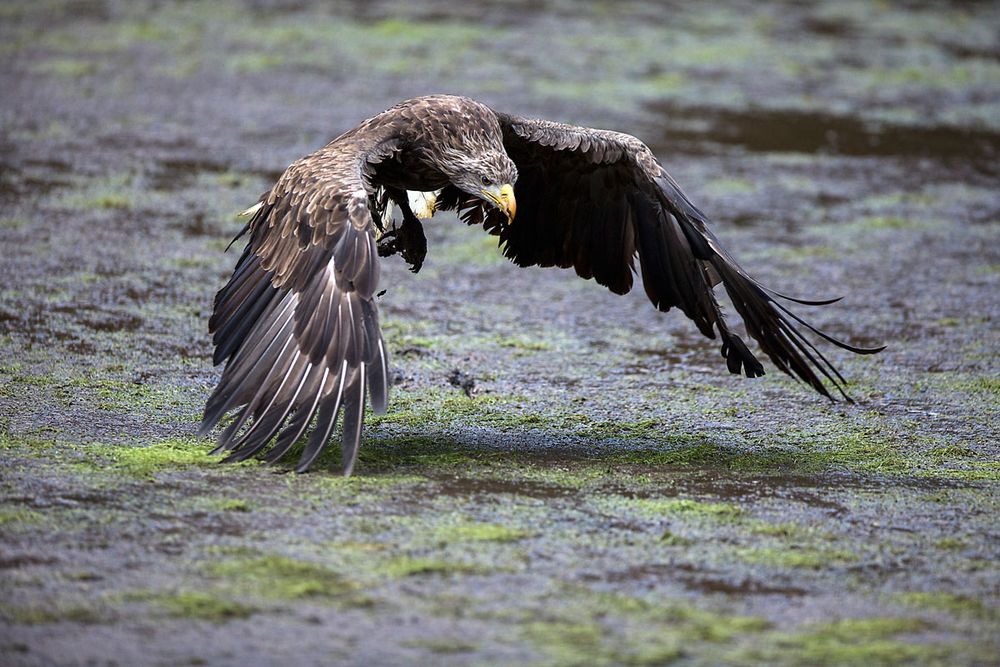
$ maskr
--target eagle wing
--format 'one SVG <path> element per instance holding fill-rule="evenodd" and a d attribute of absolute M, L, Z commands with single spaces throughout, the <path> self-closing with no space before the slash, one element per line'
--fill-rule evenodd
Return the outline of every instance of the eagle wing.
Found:
<path fill-rule="evenodd" d="M 839 347 L 864 355 L 881 349 L 860 348 L 840 341 L 808 324 L 779 301 L 783 299 L 809 305 L 823 305 L 837 300 L 807 301 L 783 296 L 766 288 L 747 274 L 723 247 L 707 225 L 706 216 L 694 206 L 644 143 L 630 135 L 497 113 L 505 148 L 520 173 L 514 187 L 518 210 L 515 221 L 508 226 L 497 212 L 476 210 L 463 201 L 456 204 L 467 223 L 482 223 L 488 231 L 499 236 L 505 255 L 518 265 L 573 267 L 581 277 L 592 278 L 620 295 L 631 290 L 637 257 L 647 297 L 662 312 L 677 307 L 695 322 L 701 332 L 709 338 L 722 337 L 722 352 L 731 373 L 755 377 L 765 374 L 762 366 L 738 335 L 728 329 L 712 288 L 721 281 L 749 333 L 778 368 L 830 397 L 824 378 L 848 400 L 841 374 L 795 325 L 799 325 Z"/>
<path fill-rule="evenodd" d="M 345 135 L 321 150 L 292 164 L 252 210 L 254 215 L 242 233 L 249 233 L 248 243 L 227 285 L 216 296 L 210 328 L 215 346 L 214 363 L 227 362 L 219 384 L 206 405 L 201 432 L 208 432 L 228 411 L 240 410 L 220 436 L 218 450 L 230 452 L 229 459 L 242 460 L 255 455 L 278 436 L 266 459 L 274 462 L 287 452 L 315 418 L 315 425 L 296 470 L 306 470 L 327 443 L 340 411 L 344 411 L 342 449 L 344 474 L 350 474 L 357 454 L 368 391 L 374 411 L 385 411 L 388 388 L 388 362 L 373 295 L 379 281 L 379 263 L 370 208 L 374 193 L 370 180 L 374 165 L 392 155 L 397 148 L 395 140 L 355 139 Z"/>

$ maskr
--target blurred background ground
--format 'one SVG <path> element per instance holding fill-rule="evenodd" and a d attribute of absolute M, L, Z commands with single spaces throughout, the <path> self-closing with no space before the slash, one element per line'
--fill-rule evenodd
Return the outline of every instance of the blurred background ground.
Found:
<path fill-rule="evenodd" d="M 996 664 L 1000 644 L 998 376 L 1000 16 L 995 3 L 666 3 L 232 2 L 12 2 L 0 6 L 0 450 L 0 655 L 5 664 L 399 664 Z M 739 259 L 768 285 L 801 296 L 847 295 L 839 304 L 808 313 L 824 329 L 861 344 L 889 344 L 876 358 L 830 353 L 850 381 L 857 405 L 831 404 L 774 372 L 754 381 L 728 376 L 716 347 L 678 313 L 656 314 L 639 291 L 621 299 L 567 271 L 512 268 L 483 233 L 441 215 L 427 226 L 431 248 L 423 271 L 412 277 L 397 257 L 385 263 L 380 306 L 398 380 L 387 416 L 370 418 L 355 478 L 342 480 L 332 451 L 319 471 L 301 477 L 258 465 L 218 466 L 194 431 L 215 379 L 206 327 L 212 300 L 236 258 L 222 251 L 241 223 L 235 219 L 291 161 L 400 99 L 430 92 L 469 94 L 502 110 L 629 131 L 647 141 Z M 456 368 L 476 381 L 472 398 L 448 382 Z"/>

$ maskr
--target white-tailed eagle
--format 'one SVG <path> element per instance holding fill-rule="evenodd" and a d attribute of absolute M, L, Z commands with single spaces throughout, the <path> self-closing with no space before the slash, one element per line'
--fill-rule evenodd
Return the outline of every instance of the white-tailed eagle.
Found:
<path fill-rule="evenodd" d="M 408 191 L 437 192 L 435 209 L 456 211 L 463 221 L 498 236 L 504 255 L 517 265 L 570 267 L 621 295 L 630 290 L 637 270 L 650 301 L 662 312 L 678 307 L 708 338 L 718 338 L 730 373 L 763 376 L 764 367 L 724 320 L 712 288 L 721 282 L 752 338 L 777 367 L 830 398 L 826 382 L 846 398 L 842 376 L 797 327 L 801 326 L 834 345 L 863 355 L 880 350 L 852 346 L 815 329 L 780 302 L 784 300 L 817 306 L 833 302 L 791 299 L 762 286 L 741 268 L 708 227 L 706 216 L 692 204 L 646 145 L 631 135 L 509 115 L 464 97 L 437 95 L 406 100 L 366 121 L 289 166 L 271 190 L 249 211 L 248 242 L 228 283 L 216 296 L 210 328 L 215 346 L 214 363 L 227 365 L 205 409 L 202 432 L 207 432 L 232 410 L 239 411 L 220 436 L 219 447 L 237 461 L 253 456 L 274 442 L 265 459 L 276 462 L 313 426 L 296 470 L 306 471 L 330 439 L 341 412 L 343 473 L 349 475 L 356 459 L 367 400 L 378 414 L 386 410 L 390 383 L 388 352 L 380 331 L 375 296 L 379 281 L 379 255 L 399 253 L 417 271 L 427 249 L 422 229 L 409 204 Z M 386 220 L 393 204 L 403 212 L 401 225 Z"/>

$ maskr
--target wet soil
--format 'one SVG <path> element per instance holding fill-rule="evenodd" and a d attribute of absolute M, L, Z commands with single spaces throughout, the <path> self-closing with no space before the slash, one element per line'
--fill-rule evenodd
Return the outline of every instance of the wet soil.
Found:
<path fill-rule="evenodd" d="M 723 7 L 649 3 L 453 3 L 417 2 L 21 3 L 0 7 L 0 535 L 0 660 L 5 664 L 793 664 L 997 664 L 1000 653 L 1000 512 L 998 153 L 1000 149 L 1000 17 L 994 4 L 736 3 Z M 826 402 L 772 369 L 755 381 L 729 376 L 717 348 L 678 313 L 656 314 L 640 291 L 619 298 L 567 271 L 513 268 L 484 234 L 441 215 L 427 226 L 429 254 L 419 275 L 394 258 L 385 263 L 380 304 L 397 382 L 387 416 L 370 417 L 355 478 L 340 479 L 333 451 L 316 472 L 296 477 L 287 466 L 220 465 L 194 431 L 215 379 L 206 325 L 213 298 L 236 258 L 225 250 L 243 211 L 295 159 L 400 98 L 437 91 L 469 94 L 505 110 L 630 131 L 646 140 L 748 270 L 779 291 L 807 297 L 846 296 L 836 305 L 805 312 L 820 327 L 862 345 L 888 344 L 875 358 L 829 353 L 851 383 L 854 404 Z"/>

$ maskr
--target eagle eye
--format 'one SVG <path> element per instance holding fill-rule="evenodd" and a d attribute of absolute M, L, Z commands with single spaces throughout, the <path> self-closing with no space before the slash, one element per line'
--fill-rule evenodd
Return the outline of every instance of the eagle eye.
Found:
<path fill-rule="evenodd" d="M 491 180 L 486 176 L 485 175 L 481 177 L 481 181 L 484 186 L 487 186 L 491 184 Z"/>

